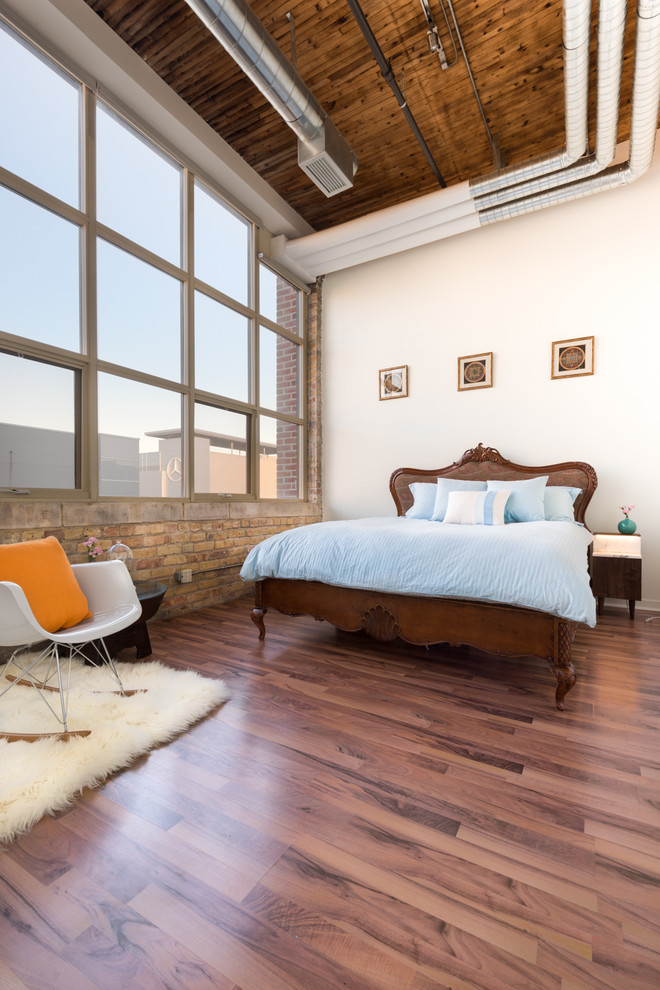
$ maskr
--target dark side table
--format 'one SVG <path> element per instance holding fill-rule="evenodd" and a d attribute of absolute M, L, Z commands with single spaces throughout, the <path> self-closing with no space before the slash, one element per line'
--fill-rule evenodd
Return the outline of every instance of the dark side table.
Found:
<path fill-rule="evenodd" d="M 591 561 L 591 575 L 592 591 L 598 602 L 598 614 L 602 613 L 604 598 L 622 599 L 627 601 L 630 619 L 634 619 L 636 602 L 642 599 L 642 559 L 640 534 L 624 535 L 609 533 L 594 533 L 593 546 Z"/>
<path fill-rule="evenodd" d="M 138 598 L 142 606 L 142 613 L 140 618 L 130 626 L 118 632 L 105 637 L 105 642 L 111 656 L 115 656 L 118 651 L 135 646 L 137 651 L 135 659 L 142 659 L 150 655 L 152 651 L 147 625 L 147 621 L 155 615 L 158 610 L 166 592 L 166 584 L 151 580 L 134 581 Z"/>

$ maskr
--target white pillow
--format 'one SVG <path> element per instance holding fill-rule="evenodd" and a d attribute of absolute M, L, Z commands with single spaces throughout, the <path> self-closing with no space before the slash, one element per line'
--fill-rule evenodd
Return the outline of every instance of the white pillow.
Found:
<path fill-rule="evenodd" d="M 438 478 L 437 483 L 437 490 L 435 499 L 435 503 L 431 519 L 435 521 L 442 521 L 446 515 L 448 493 L 455 491 L 486 491 L 486 481 L 481 481 L 461 480 L 450 478 Z"/>
<path fill-rule="evenodd" d="M 504 525 L 505 517 L 505 507 L 510 494 L 509 490 L 496 490 L 498 491 L 474 492 L 470 491 L 458 492 L 450 492 L 444 522 L 448 523 L 468 525 Z"/>
<path fill-rule="evenodd" d="M 409 518 L 426 519 L 431 519 L 435 503 L 436 495 L 436 485 L 434 481 L 433 483 L 413 483 L 409 486 L 414 500 L 413 505 L 406 511 L 405 516 Z"/>

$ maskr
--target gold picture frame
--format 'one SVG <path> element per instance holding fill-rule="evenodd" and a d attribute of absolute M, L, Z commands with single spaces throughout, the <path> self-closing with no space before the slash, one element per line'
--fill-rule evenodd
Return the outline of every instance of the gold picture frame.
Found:
<path fill-rule="evenodd" d="M 379 370 L 379 400 L 386 400 L 408 396 L 408 365 L 392 367 Z"/>
<path fill-rule="evenodd" d="M 478 388 L 487 388 L 492 387 L 493 379 L 493 351 L 484 353 L 458 357 L 458 390 L 472 390 Z"/>
<path fill-rule="evenodd" d="M 594 371 L 594 336 L 556 341 L 552 343 L 552 356 L 551 375 L 552 379 L 575 377 L 585 375 L 592 375 Z"/>

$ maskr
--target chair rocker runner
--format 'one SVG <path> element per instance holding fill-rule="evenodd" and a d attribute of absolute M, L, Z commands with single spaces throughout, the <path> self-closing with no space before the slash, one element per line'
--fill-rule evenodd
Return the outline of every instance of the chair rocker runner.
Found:
<path fill-rule="evenodd" d="M 0 645 L 15 648 L 4 668 L 4 678 L 9 682 L 0 693 L 0 698 L 17 684 L 33 686 L 62 727 L 58 731 L 42 733 L 18 733 L 0 732 L 1 739 L 29 741 L 54 736 L 62 739 L 90 735 L 91 729 L 68 731 L 68 711 L 72 661 L 79 656 L 97 666 L 106 665 L 119 688 L 117 692 L 127 696 L 136 692 L 124 689 L 113 659 L 107 650 L 104 637 L 128 627 L 140 618 L 142 609 L 129 572 L 121 560 L 72 565 L 75 578 L 87 600 L 92 617 L 54 633 L 46 631 L 37 621 L 23 589 L 12 581 L 0 581 Z M 35 645 L 41 646 L 45 640 L 46 644 L 37 655 L 23 655 Z M 59 693 L 59 705 L 54 706 L 48 698 L 54 693 Z M 13 666 L 17 673 L 9 673 Z"/>

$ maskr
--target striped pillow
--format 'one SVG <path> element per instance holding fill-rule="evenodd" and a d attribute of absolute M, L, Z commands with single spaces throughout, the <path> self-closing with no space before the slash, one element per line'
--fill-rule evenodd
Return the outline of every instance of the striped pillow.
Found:
<path fill-rule="evenodd" d="M 505 506 L 511 491 L 505 490 L 480 492 L 449 492 L 447 509 L 444 519 L 445 523 L 469 525 L 503 525 Z"/>

